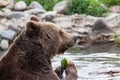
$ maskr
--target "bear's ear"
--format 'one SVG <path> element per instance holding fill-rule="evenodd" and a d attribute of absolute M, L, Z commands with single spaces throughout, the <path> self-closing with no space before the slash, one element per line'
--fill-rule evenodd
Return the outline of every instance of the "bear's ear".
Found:
<path fill-rule="evenodd" d="M 32 16 L 30 19 L 30 20 L 35 21 L 39 21 L 39 20 L 36 16 Z"/>
<path fill-rule="evenodd" d="M 26 28 L 27 32 L 36 32 L 38 30 L 37 23 L 33 21 L 31 21 L 27 23 Z"/>

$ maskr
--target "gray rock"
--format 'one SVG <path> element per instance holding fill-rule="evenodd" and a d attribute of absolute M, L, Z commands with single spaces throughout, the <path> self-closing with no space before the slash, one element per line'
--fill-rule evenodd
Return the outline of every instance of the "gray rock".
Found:
<path fill-rule="evenodd" d="M 5 38 L 11 40 L 15 37 L 16 33 L 16 32 L 11 30 L 7 30 L 3 29 L 3 31 L 1 28 L 0 32 L 0 36 L 3 38 Z"/>
<path fill-rule="evenodd" d="M 12 13 L 12 11 L 11 10 L 7 8 L 3 8 L 2 10 L 5 16 L 6 16 Z"/>
<path fill-rule="evenodd" d="M 42 5 L 35 1 L 33 1 L 29 6 L 30 9 L 43 9 Z"/>
<path fill-rule="evenodd" d="M 120 14 L 116 13 L 110 13 L 105 19 L 107 23 L 110 27 L 120 26 Z M 118 29 L 117 28 L 117 30 L 118 30 Z"/>
<path fill-rule="evenodd" d="M 13 9 L 16 2 L 16 0 L 7 0 L 9 3 L 9 5 L 5 7 L 12 10 Z"/>
<path fill-rule="evenodd" d="M 9 41 L 4 39 L 3 39 L 0 44 L 0 48 L 3 50 L 7 50 L 9 47 Z"/>
<path fill-rule="evenodd" d="M 30 15 L 32 15 L 28 12 L 30 11 L 24 11 L 23 14 L 24 17 L 22 18 L 29 18 Z"/>
<path fill-rule="evenodd" d="M 37 15 L 38 14 L 42 14 L 46 12 L 44 9 L 31 9 L 26 11 L 30 14 L 34 14 Z"/>
<path fill-rule="evenodd" d="M 98 36 L 102 37 L 100 36 L 102 35 L 103 36 L 105 34 L 109 34 L 113 31 L 112 30 L 107 24 L 104 20 L 100 19 L 97 19 L 91 28 L 92 28 L 92 32 L 89 34 L 93 37 L 90 37 L 92 38 L 96 37 L 95 38 Z M 99 40 L 99 37 L 98 38 Z"/>
<path fill-rule="evenodd" d="M 20 1 L 16 3 L 14 7 L 14 9 L 20 11 L 18 10 L 22 11 L 20 10 L 25 10 L 27 7 L 26 3 L 24 1 Z"/>
<path fill-rule="evenodd" d="M 91 30 L 99 30 L 104 29 L 108 26 L 107 25 L 102 19 L 97 19 L 93 25 L 93 29 Z"/>
<path fill-rule="evenodd" d="M 3 12 L 1 10 L 0 12 L 0 18 L 4 17 L 5 16 Z"/>
<path fill-rule="evenodd" d="M 30 18 L 25 20 L 24 19 L 18 20 L 15 22 L 18 23 L 19 29 L 21 29 L 25 28 L 26 23 L 28 22 Z"/>
<path fill-rule="evenodd" d="M 20 12 L 13 12 L 11 13 L 6 15 L 7 18 L 11 19 L 12 18 L 19 19 L 23 17 L 23 14 Z"/>
<path fill-rule="evenodd" d="M 57 11 L 55 12 L 60 13 L 62 14 L 68 9 L 67 2 L 68 1 L 63 0 L 65 1 L 62 1 L 58 3 L 53 7 L 53 11 Z"/>
<path fill-rule="evenodd" d="M 17 24 L 16 22 L 17 20 L 21 20 L 23 22 L 25 22 L 20 19 L 22 19 L 24 15 L 23 14 L 22 12 L 13 12 L 8 9 L 4 9 L 3 13 L 4 13 L 5 18 L 2 18 L 0 22 L 2 24 L 6 26 L 4 27 L 8 27 L 9 24 L 14 24 L 12 25 Z"/>
<path fill-rule="evenodd" d="M 43 15 L 42 19 L 46 21 L 51 21 L 57 16 L 57 12 L 55 11 L 52 11 L 48 12 L 44 14 Z"/>
<path fill-rule="evenodd" d="M 54 19 L 55 23 L 59 25 L 61 27 L 65 29 L 70 28 L 71 28 L 72 24 L 72 19 L 68 16 L 61 16 L 63 17 L 58 17 Z"/>
<path fill-rule="evenodd" d="M 8 25 L 8 29 L 9 29 L 16 32 L 18 31 L 18 25 L 14 24 L 12 24 L 12 23 Z"/>
<path fill-rule="evenodd" d="M 111 12 L 116 13 L 120 13 L 120 6 L 112 6 L 110 9 Z"/>
<path fill-rule="evenodd" d="M 72 17 L 72 21 L 74 24 L 81 25 L 82 26 L 90 24 L 88 25 L 92 24 L 91 25 L 95 22 L 94 21 L 96 18 L 92 16 L 82 15 L 78 15 L 74 14 L 76 15 L 70 16 Z"/>

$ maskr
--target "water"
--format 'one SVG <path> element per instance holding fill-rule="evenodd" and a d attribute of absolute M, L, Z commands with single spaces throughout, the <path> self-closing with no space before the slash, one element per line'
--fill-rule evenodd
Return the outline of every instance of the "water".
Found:
<path fill-rule="evenodd" d="M 92 47 L 85 49 L 80 49 L 78 46 L 70 49 L 66 52 L 65 53 L 64 55 L 60 55 L 53 58 L 52 62 L 54 63 L 52 65 L 55 69 L 59 64 L 60 66 L 60 62 L 63 57 L 65 57 L 69 60 L 73 61 L 75 64 L 77 68 L 78 72 L 79 79 L 77 80 L 120 80 L 120 73 L 111 74 L 107 74 L 104 72 L 116 71 L 120 71 L 120 47 L 113 46 L 112 44 L 98 44 L 100 45 L 96 44 L 98 45 L 93 45 Z"/>
<path fill-rule="evenodd" d="M 69 60 L 73 61 L 75 64 L 77 68 L 78 72 L 78 76 L 79 76 L 78 80 L 120 80 L 120 73 L 110 74 L 106 74 L 101 72 L 117 71 L 120 71 L 120 47 L 117 47 L 112 44 L 99 44 L 95 45 L 92 45 L 91 47 L 84 49 L 80 49 L 79 46 L 75 46 L 74 48 L 71 48 L 67 51 L 66 51 L 64 55 L 59 55 L 55 56 L 52 60 L 52 65 L 54 70 L 58 65 L 59 67 L 61 59 L 63 59 L 63 57 L 65 57 Z M 5 53 L 3 51 L 1 54 L 0 52 L 0 56 L 1 56 Z"/>

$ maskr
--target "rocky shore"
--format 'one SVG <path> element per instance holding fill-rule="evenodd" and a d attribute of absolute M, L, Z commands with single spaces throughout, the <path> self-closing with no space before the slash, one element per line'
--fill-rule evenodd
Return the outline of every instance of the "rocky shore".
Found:
<path fill-rule="evenodd" d="M 57 24 L 71 34 L 79 36 L 78 43 L 82 49 L 83 48 L 90 46 L 93 43 L 97 43 L 104 42 L 102 43 L 110 42 L 114 42 L 114 36 L 115 36 L 114 32 L 118 35 L 120 35 L 120 11 L 119 6 L 113 7 L 110 10 L 112 11 L 105 17 L 96 17 L 82 14 L 64 15 L 64 13 L 67 9 L 67 6 L 66 1 L 63 1 L 58 3 L 54 6 L 52 11 L 46 11 L 42 6 L 40 3 L 33 1 L 28 7 L 24 1 L 16 2 L 13 1 L 15 0 L 11 0 L 5 1 L 4 0 L 0 2 L 0 6 L 3 8 L 0 11 L 0 50 L 4 50 L 8 49 L 10 45 L 18 34 L 25 28 L 26 22 L 28 22 L 30 17 L 33 16 L 37 16 L 40 20 L 41 21 L 47 21 L 52 22 Z M 63 7 L 60 7 L 61 6 Z"/>

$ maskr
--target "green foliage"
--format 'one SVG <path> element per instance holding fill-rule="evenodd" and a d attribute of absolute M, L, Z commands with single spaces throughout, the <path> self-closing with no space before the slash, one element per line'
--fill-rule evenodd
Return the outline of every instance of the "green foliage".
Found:
<path fill-rule="evenodd" d="M 113 30 L 114 36 L 114 41 L 116 44 L 120 44 L 120 36 L 114 31 Z"/>
<path fill-rule="evenodd" d="M 76 13 L 81 14 L 85 14 L 94 16 L 98 16 L 98 17 L 102 16 L 106 16 L 109 11 L 109 10 L 102 6 L 104 5 L 101 4 L 104 4 L 108 7 L 115 5 L 120 5 L 120 0 L 67 0 L 68 2 L 68 8 L 69 8 L 66 12 L 65 14 L 75 14 Z M 54 5 L 59 2 L 64 0 L 22 0 L 24 1 L 27 3 L 28 6 L 31 2 L 36 1 L 40 3 L 44 8 L 45 9 L 48 11 L 52 10 Z M 16 0 L 16 2 L 21 1 L 21 0 Z"/>
<path fill-rule="evenodd" d="M 94 0 L 68 0 L 68 6 L 69 10 L 65 13 L 68 14 L 72 14 L 76 13 L 81 14 L 85 14 L 95 16 L 103 16 L 103 14 L 105 14 L 109 11 L 101 6 L 102 3 L 100 1 Z"/>
<path fill-rule="evenodd" d="M 66 58 L 63 58 L 61 61 L 61 67 L 66 68 L 67 64 L 67 62 L 68 62 Z"/>
<path fill-rule="evenodd" d="M 40 3 L 44 8 L 44 9 L 48 10 L 52 10 L 53 6 L 57 3 L 63 0 L 23 0 L 24 1 L 27 3 L 28 6 L 31 2 L 36 1 Z M 17 0 L 16 0 L 17 2 L 22 0 Z"/>
<path fill-rule="evenodd" d="M 0 11 L 4 8 L 0 7 Z"/>
<path fill-rule="evenodd" d="M 68 52 L 69 52 L 74 55 L 74 54 L 79 53 L 79 46 L 78 48 L 79 44 L 75 44 L 74 47 L 69 48 L 67 51 Z"/>
<path fill-rule="evenodd" d="M 98 0 L 100 1 L 105 4 L 105 5 L 109 7 L 115 5 L 120 5 L 120 0 Z"/>

